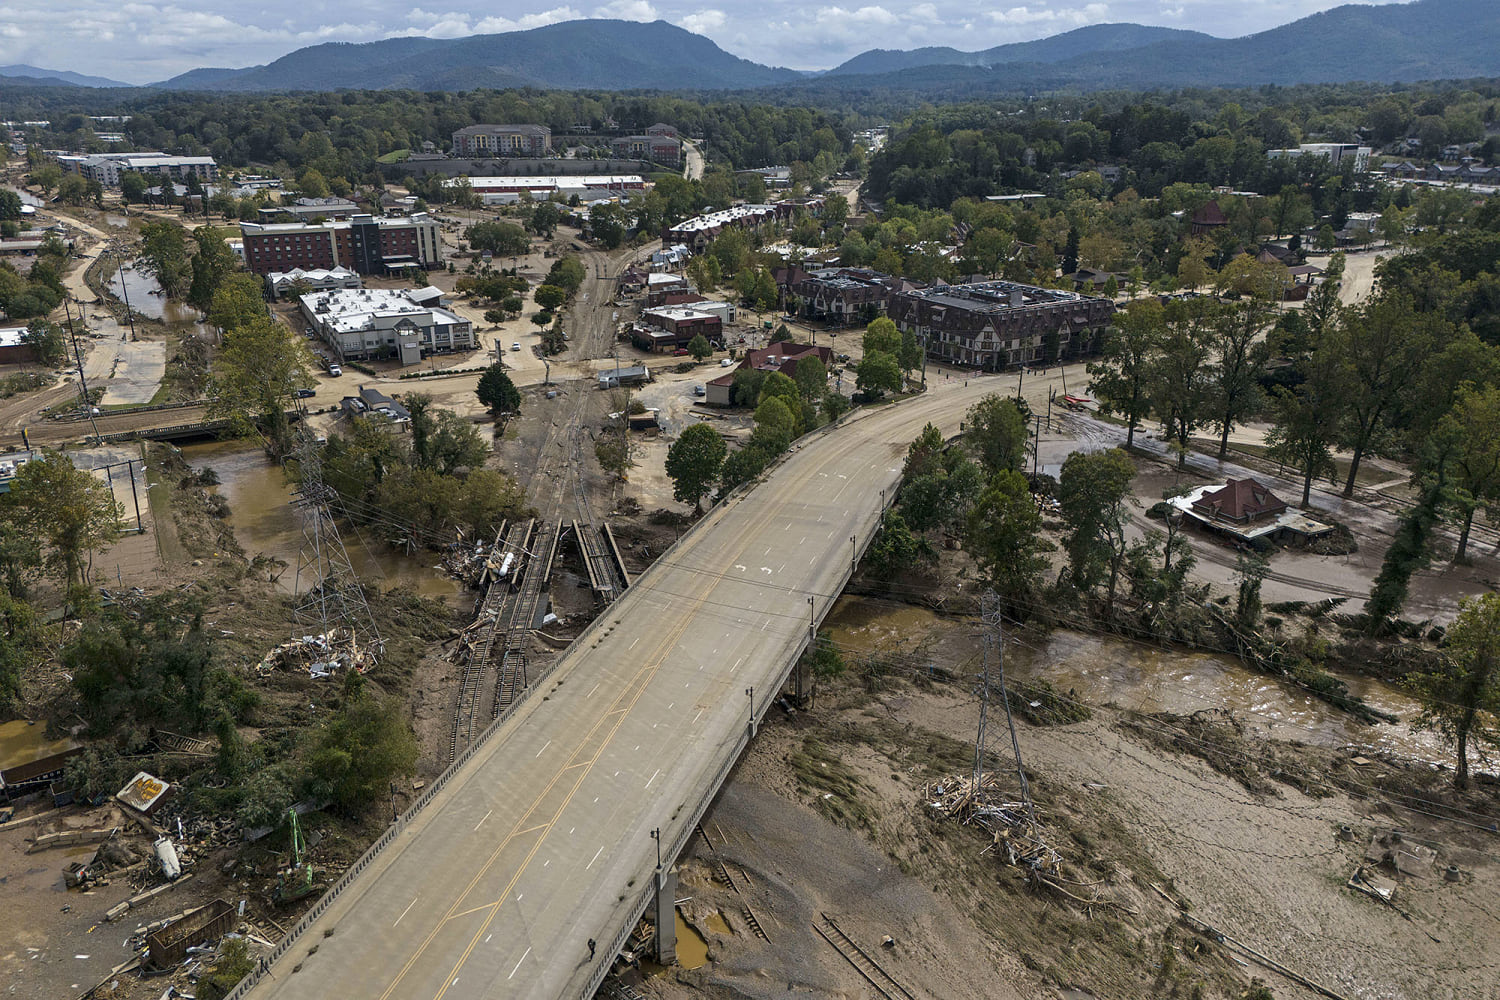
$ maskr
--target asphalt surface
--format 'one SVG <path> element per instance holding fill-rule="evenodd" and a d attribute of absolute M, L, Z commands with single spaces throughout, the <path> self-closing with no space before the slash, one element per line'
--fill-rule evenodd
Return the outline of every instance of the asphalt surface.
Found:
<path fill-rule="evenodd" d="M 249 994 L 256 999 L 355 996 L 371 1000 L 581 996 L 597 964 L 613 960 L 603 945 L 591 961 L 587 941 L 611 942 L 631 919 L 656 863 L 655 827 L 669 845 L 685 833 L 707 791 L 721 778 L 751 713 L 749 687 L 759 716 L 815 613 L 820 618 L 837 596 L 852 558 L 851 534 L 863 543 L 876 527 L 883 492 L 896 482 L 907 445 L 928 421 L 954 432 L 967 407 L 1001 385 L 994 378 L 938 383 L 926 397 L 865 412 L 842 428 L 806 440 L 761 486 L 716 510 L 652 567 L 563 658 L 556 669 L 347 890 L 330 905 Z"/>

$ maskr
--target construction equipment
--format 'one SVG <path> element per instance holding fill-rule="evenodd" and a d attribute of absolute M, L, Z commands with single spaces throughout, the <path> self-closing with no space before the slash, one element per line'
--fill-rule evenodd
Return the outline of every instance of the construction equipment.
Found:
<path fill-rule="evenodd" d="M 294 807 L 287 811 L 291 834 L 292 864 L 278 873 L 277 884 L 273 892 L 273 902 L 277 905 L 285 905 L 302 898 L 314 891 L 314 871 L 310 862 L 305 860 L 306 846 L 301 833 L 299 819 Z"/>

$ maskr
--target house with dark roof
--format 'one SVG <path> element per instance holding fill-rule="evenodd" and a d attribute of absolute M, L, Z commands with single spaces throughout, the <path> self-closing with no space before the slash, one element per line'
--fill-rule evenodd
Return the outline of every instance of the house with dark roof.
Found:
<path fill-rule="evenodd" d="M 1205 528 L 1243 543 L 1289 540 L 1306 541 L 1332 531 L 1332 527 L 1291 508 L 1268 488 L 1256 480 L 1248 477 L 1243 479 L 1231 479 L 1221 486 L 1212 485 L 1200 487 L 1182 496 L 1169 499 L 1167 504 L 1178 513 L 1172 516 L 1187 516 Z"/>
<path fill-rule="evenodd" d="M 1228 220 L 1216 200 L 1210 200 L 1191 217 L 1190 224 L 1190 233 L 1194 236 L 1210 235 L 1222 227 L 1228 224 Z"/>
<path fill-rule="evenodd" d="M 344 397 L 341 401 L 341 410 L 352 419 L 380 418 L 399 425 L 410 423 L 411 416 L 408 410 L 398 401 L 375 388 L 361 385 L 357 395 Z"/>

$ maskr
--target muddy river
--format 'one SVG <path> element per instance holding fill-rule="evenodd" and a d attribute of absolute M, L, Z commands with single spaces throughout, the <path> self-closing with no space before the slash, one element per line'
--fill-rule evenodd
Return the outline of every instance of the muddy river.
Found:
<path fill-rule="evenodd" d="M 229 523 L 248 556 L 262 554 L 283 560 L 288 565 L 276 584 L 289 594 L 297 590 L 296 571 L 303 538 L 300 514 L 290 505 L 293 495 L 279 468 L 268 461 L 263 452 L 242 442 L 221 442 L 185 446 L 181 454 L 194 469 L 212 468 L 221 480 L 215 489 L 230 505 Z M 341 535 L 352 566 L 361 579 L 388 589 L 402 584 L 423 595 L 466 609 L 473 603 L 460 583 L 437 570 L 438 554 L 421 550 L 409 555 L 387 545 L 384 538 L 370 529 L 340 524 Z"/>
<path fill-rule="evenodd" d="M 111 278 L 108 286 L 111 293 L 123 302 L 128 300 L 129 307 L 136 313 L 154 319 L 172 323 L 198 323 L 200 318 L 196 310 L 182 303 L 169 300 L 162 292 L 156 278 L 141 267 L 138 262 L 126 262 Z"/>
<path fill-rule="evenodd" d="M 1369 725 L 1280 679 L 1249 670 L 1232 657 L 1153 646 L 1061 629 L 1038 641 L 1006 641 L 1005 650 L 1006 675 L 1021 680 L 1044 679 L 1060 692 L 1093 704 L 1111 704 L 1134 711 L 1185 714 L 1212 708 L 1230 709 L 1249 729 L 1261 735 L 1328 746 L 1358 746 L 1428 761 L 1451 761 L 1451 756 L 1430 733 L 1415 733 L 1404 722 Z M 943 618 L 927 610 L 870 598 L 846 596 L 839 601 L 826 623 L 847 659 L 876 651 L 917 670 L 932 662 L 963 673 L 977 673 L 982 652 L 978 622 Z M 1416 716 L 1419 705 L 1401 690 L 1380 681 L 1359 675 L 1337 674 L 1350 690 L 1372 707 L 1405 720 Z"/>

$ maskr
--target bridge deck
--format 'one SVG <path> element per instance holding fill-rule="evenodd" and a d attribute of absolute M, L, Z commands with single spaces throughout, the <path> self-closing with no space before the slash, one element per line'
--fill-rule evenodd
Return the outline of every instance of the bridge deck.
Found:
<path fill-rule="evenodd" d="M 646 900 L 657 851 L 648 831 L 660 826 L 664 856 L 680 848 L 747 740 L 752 686 L 758 716 L 808 635 L 810 611 L 821 619 L 850 572 L 852 534 L 862 549 L 876 526 L 882 491 L 896 480 L 907 444 L 928 420 L 952 430 L 967 407 L 996 384 L 975 379 L 972 388 L 942 387 L 919 399 L 866 414 L 848 426 L 808 441 L 753 492 L 714 511 L 629 588 L 570 649 L 550 676 L 511 713 L 344 891 L 321 907 L 255 986 L 242 984 L 254 998 L 358 996 L 368 1000 L 583 996 L 593 987 Z M 586 941 L 601 944 L 591 963 Z"/>

